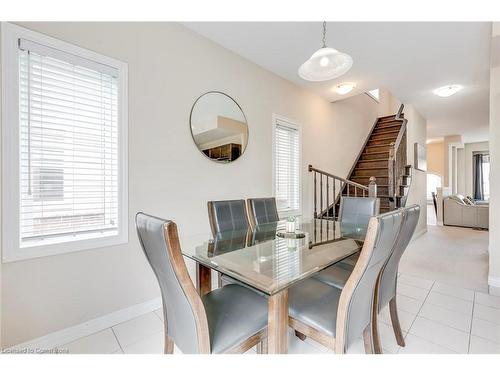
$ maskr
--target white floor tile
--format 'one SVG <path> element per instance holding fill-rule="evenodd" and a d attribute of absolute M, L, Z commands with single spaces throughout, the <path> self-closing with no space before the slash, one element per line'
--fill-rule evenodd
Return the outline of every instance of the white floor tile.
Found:
<path fill-rule="evenodd" d="M 404 311 L 405 310 L 398 309 L 398 315 L 402 331 L 408 331 L 410 328 L 413 322 L 416 317 L 416 314 Z M 386 306 L 379 314 L 379 320 L 383 322 L 392 327 L 392 322 L 390 316 L 389 306 Z"/>
<path fill-rule="evenodd" d="M 434 291 L 431 291 L 426 301 L 431 304 L 441 307 L 464 314 L 472 315 L 473 302 L 464 300 L 459 298 L 447 295 L 442 294 Z"/>
<path fill-rule="evenodd" d="M 474 317 L 494 323 L 500 325 L 500 309 L 498 309 L 475 303 L 474 307 L 474 311 L 473 313 Z"/>
<path fill-rule="evenodd" d="M 416 319 L 411 328 L 409 333 L 437 344 L 446 348 L 465 355 L 468 352 L 469 334 L 464 332 L 424 318 L 419 316 Z"/>
<path fill-rule="evenodd" d="M 432 288 L 433 291 L 443 294 L 470 301 L 474 301 L 474 291 L 467 289 L 449 285 L 444 283 L 436 282 Z"/>
<path fill-rule="evenodd" d="M 478 292 L 476 292 L 476 297 L 475 301 L 476 303 L 495 308 L 500 309 L 500 297 L 495 296 L 484 293 Z"/>
<path fill-rule="evenodd" d="M 472 316 L 469 314 L 465 314 L 451 310 L 432 304 L 426 301 L 419 313 L 419 317 L 420 316 L 465 332 L 469 334 L 471 327 Z"/>
<path fill-rule="evenodd" d="M 469 354 L 500 354 L 500 344 L 472 335 L 471 337 Z"/>
<path fill-rule="evenodd" d="M 164 337 L 163 332 L 158 332 L 122 348 L 125 354 L 162 354 L 164 347 Z"/>
<path fill-rule="evenodd" d="M 397 297 L 397 304 L 398 310 L 400 309 L 407 312 L 415 314 L 417 314 L 421 307 L 423 303 L 423 300 L 421 300 L 405 296 L 405 295 L 398 294 Z"/>
<path fill-rule="evenodd" d="M 306 341 L 303 341 L 296 337 L 293 330 L 289 328 L 288 335 L 288 354 L 323 354 L 328 350 L 324 347 L 320 348 Z"/>
<path fill-rule="evenodd" d="M 101 331 L 74 341 L 65 345 L 58 346 L 61 349 L 67 349 L 69 354 L 105 354 L 114 353 L 120 351 L 121 353 L 121 349 L 111 329 L 108 329 Z"/>
<path fill-rule="evenodd" d="M 424 300 L 428 294 L 428 290 L 409 285 L 402 282 L 398 282 L 397 289 L 397 293 L 400 294 L 404 295 L 408 297 L 420 300 Z"/>
<path fill-rule="evenodd" d="M 148 337 L 155 333 L 163 332 L 163 323 L 154 312 L 151 312 L 131 320 L 114 326 L 113 329 L 122 347 L 123 348 Z"/>
<path fill-rule="evenodd" d="M 471 334 L 500 344 L 500 325 L 495 324 L 481 319 L 473 318 Z"/>
<path fill-rule="evenodd" d="M 400 348 L 396 341 L 392 325 L 390 326 L 380 321 L 378 325 L 379 332 L 382 348 L 384 353 L 390 354 L 394 354 L 398 352 L 399 348 Z M 403 331 L 403 337 L 408 333 L 405 331 Z"/>
<path fill-rule="evenodd" d="M 406 336 L 405 341 L 406 346 L 399 350 L 398 354 L 457 354 L 451 350 L 439 345 L 421 338 L 410 333 Z"/>
<path fill-rule="evenodd" d="M 409 285 L 428 290 L 433 286 L 434 281 L 410 275 L 404 274 L 400 274 L 402 275 L 398 277 L 398 281 L 407 285 Z"/>
<path fill-rule="evenodd" d="M 349 354 L 365 354 L 364 342 L 362 338 L 360 338 L 357 340 L 348 348 L 346 353 Z"/>

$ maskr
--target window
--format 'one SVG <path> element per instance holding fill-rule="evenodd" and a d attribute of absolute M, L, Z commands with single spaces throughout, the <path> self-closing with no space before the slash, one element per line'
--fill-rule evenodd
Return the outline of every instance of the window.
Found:
<path fill-rule="evenodd" d="M 473 152 L 473 181 L 474 185 L 473 189 L 474 193 L 474 199 L 482 201 L 483 200 L 490 200 L 489 184 L 490 164 L 490 156 L 488 152 Z"/>
<path fill-rule="evenodd" d="M 5 232 L 4 261 L 15 260 L 123 243 L 127 241 L 126 148 L 126 64 L 7 23 L 2 29 L 2 52 L 5 82 L 3 87 L 5 115 L 2 122 L 4 133 L 4 217 Z"/>
<path fill-rule="evenodd" d="M 437 193 L 437 188 L 442 187 L 442 178 L 440 175 L 428 172 L 427 175 L 427 199 L 428 203 L 433 203 L 433 201 L 432 192 Z"/>
<path fill-rule="evenodd" d="M 374 89 L 366 92 L 366 94 L 376 101 L 376 102 L 380 102 L 380 90 L 378 89 Z"/>
<path fill-rule="evenodd" d="M 276 198 L 278 211 L 285 216 L 296 215 L 301 214 L 301 190 L 300 186 L 301 144 L 301 128 L 296 124 L 279 116 L 274 116 L 273 145 L 274 164 L 273 173 L 274 194 Z"/>

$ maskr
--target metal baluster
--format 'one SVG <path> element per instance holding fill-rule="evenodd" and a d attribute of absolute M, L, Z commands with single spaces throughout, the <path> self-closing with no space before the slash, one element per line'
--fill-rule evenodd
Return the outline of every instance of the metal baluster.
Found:
<path fill-rule="evenodd" d="M 316 171 L 314 171 L 314 218 L 317 218 L 317 186 Z"/>
<path fill-rule="evenodd" d="M 336 196 L 335 189 L 336 185 L 336 181 L 334 178 L 333 189 L 333 201 L 334 199 L 333 209 L 334 227 L 334 236 L 335 234 L 335 230 L 336 212 Z"/>
<path fill-rule="evenodd" d="M 320 174 L 320 213 L 321 219 L 323 216 L 323 174 Z"/>
<path fill-rule="evenodd" d="M 327 175 L 326 186 L 326 198 L 327 214 L 328 216 L 326 224 L 327 242 L 329 238 L 329 227 L 330 215 L 329 196 L 329 178 Z"/>
<path fill-rule="evenodd" d="M 327 175 L 326 184 L 326 204 L 327 208 L 328 216 L 330 216 L 329 197 L 329 178 Z"/>

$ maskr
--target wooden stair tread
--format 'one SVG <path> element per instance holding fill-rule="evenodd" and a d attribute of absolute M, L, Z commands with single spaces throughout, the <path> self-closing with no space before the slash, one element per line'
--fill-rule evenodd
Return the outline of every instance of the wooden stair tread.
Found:
<path fill-rule="evenodd" d="M 391 140 L 395 140 L 397 138 L 397 134 L 396 136 L 378 138 L 376 139 L 371 139 L 370 137 L 370 141 L 376 141 Z"/>
<path fill-rule="evenodd" d="M 386 153 L 389 151 L 365 151 L 361 154 L 364 155 L 362 154 L 368 155 L 377 154 Z M 367 146 L 370 147 L 376 147 L 374 146 Z M 382 147 L 386 147 L 388 146 L 384 146 Z"/>
<path fill-rule="evenodd" d="M 379 162 L 388 162 L 388 159 L 384 158 L 380 158 L 376 159 L 373 159 L 363 160 L 358 161 L 364 163 Z M 385 167 L 380 167 L 383 168 L 387 168 Z"/>

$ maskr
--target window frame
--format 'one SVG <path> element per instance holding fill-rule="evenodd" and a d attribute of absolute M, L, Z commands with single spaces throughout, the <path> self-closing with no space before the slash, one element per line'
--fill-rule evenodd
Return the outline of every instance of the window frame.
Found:
<path fill-rule="evenodd" d="M 1 27 L 2 94 L 2 242 L 2 262 L 5 263 L 22 260 L 118 245 L 128 243 L 128 77 L 128 64 L 120 61 L 13 24 L 2 22 Z M 79 239 L 53 243 L 21 248 L 20 229 L 20 203 L 19 174 L 20 163 L 19 114 L 19 68 L 18 41 L 21 37 L 95 62 L 110 66 L 118 70 L 118 176 L 118 214 L 119 222 L 117 234 L 111 235 L 78 235 Z"/>
<path fill-rule="evenodd" d="M 302 143 L 302 125 L 298 122 L 277 114 L 273 114 L 272 117 L 272 188 L 273 196 L 276 197 L 276 129 L 279 121 L 285 122 L 287 126 L 297 130 L 299 135 L 299 184 L 298 188 L 299 204 L 299 208 L 296 210 L 278 210 L 278 213 L 281 218 L 292 216 L 302 216 L 303 209 L 302 188 L 302 152 L 303 148 Z"/>

